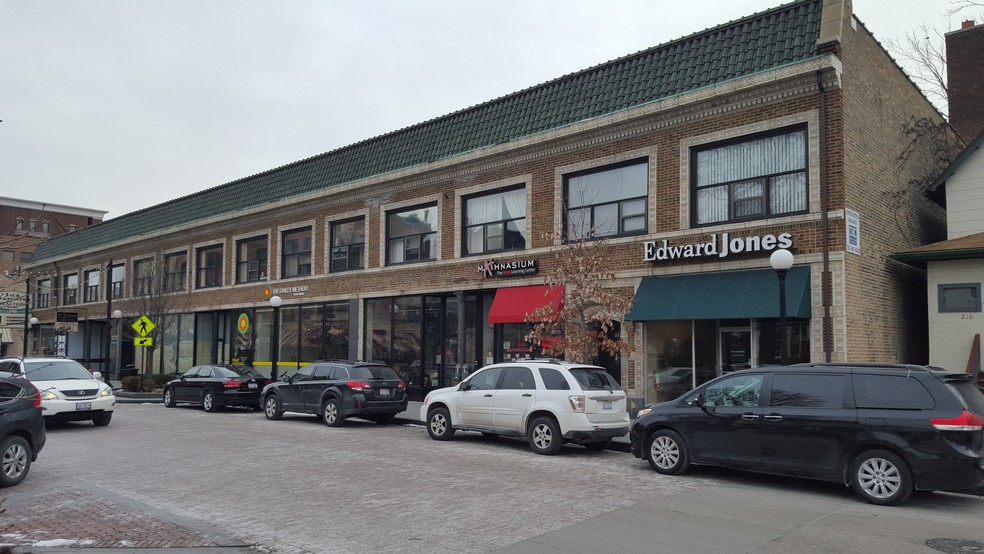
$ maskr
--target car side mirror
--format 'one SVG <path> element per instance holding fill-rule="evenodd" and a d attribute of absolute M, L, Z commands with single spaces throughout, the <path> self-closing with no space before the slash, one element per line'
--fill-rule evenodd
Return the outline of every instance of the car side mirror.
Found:
<path fill-rule="evenodd" d="M 698 393 L 692 401 L 691 405 L 695 405 L 699 407 L 704 411 L 706 411 L 706 408 L 704 404 L 704 397 L 703 393 Z"/>
<path fill-rule="evenodd" d="M 102 376 L 101 372 L 97 371 L 93 371 L 95 372 L 92 372 L 93 377 L 98 380 L 102 378 Z"/>
<path fill-rule="evenodd" d="M 292 380 L 291 376 L 285 374 L 281 376 L 281 381 L 282 381 L 289 384 Z"/>
<path fill-rule="evenodd" d="M 463 382 L 459 385 L 458 390 L 461 391 L 466 391 L 470 389 L 471 388 L 469 383 L 467 382 Z"/>

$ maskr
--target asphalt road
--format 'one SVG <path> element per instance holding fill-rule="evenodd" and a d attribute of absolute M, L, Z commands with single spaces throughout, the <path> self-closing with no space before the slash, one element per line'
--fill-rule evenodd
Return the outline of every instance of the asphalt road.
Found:
<path fill-rule="evenodd" d="M 940 493 L 918 493 L 903 507 L 885 508 L 862 503 L 847 487 L 704 468 L 676 477 L 658 476 L 645 462 L 618 451 L 591 452 L 572 445 L 550 458 L 533 454 L 524 442 L 460 432 L 451 443 L 432 442 L 421 425 L 382 425 L 351 419 L 344 428 L 327 428 L 314 417 L 286 415 L 284 421 L 267 421 L 260 412 L 229 410 L 213 415 L 191 407 L 168 409 L 159 404 L 121 404 L 108 428 L 73 423 L 51 429 L 47 445 L 25 483 L 0 491 L 7 513 L 0 516 L 0 543 L 17 546 L 17 552 L 148 552 L 165 547 L 168 553 L 270 552 L 285 553 L 380 552 L 545 553 L 643 552 L 748 553 L 857 552 L 927 553 L 984 551 L 984 498 Z"/>

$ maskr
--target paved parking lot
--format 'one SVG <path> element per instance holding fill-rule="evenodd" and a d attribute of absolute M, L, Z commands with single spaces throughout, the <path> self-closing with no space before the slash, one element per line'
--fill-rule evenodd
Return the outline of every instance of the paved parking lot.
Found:
<path fill-rule="evenodd" d="M 168 409 L 160 405 L 122 404 L 109 427 L 71 424 L 51 429 L 46 449 L 23 485 L 2 491 L 8 512 L 0 517 L 0 541 L 42 552 L 47 548 L 115 548 L 127 553 L 139 548 L 193 549 L 201 553 L 224 545 L 228 550 L 288 553 L 371 552 L 711 552 L 873 551 L 934 552 L 924 542 L 930 538 L 983 539 L 984 499 L 955 495 L 919 495 L 903 508 L 880 508 L 861 503 L 847 489 L 832 485 L 702 469 L 681 477 L 660 476 L 629 454 L 615 451 L 593 452 L 572 445 L 551 458 L 532 454 L 524 442 L 463 433 L 447 444 L 430 440 L 421 425 L 381 426 L 355 419 L 339 429 L 326 428 L 315 417 L 287 415 L 283 421 L 267 421 L 260 412 L 230 410 L 212 415 L 192 407 Z"/>

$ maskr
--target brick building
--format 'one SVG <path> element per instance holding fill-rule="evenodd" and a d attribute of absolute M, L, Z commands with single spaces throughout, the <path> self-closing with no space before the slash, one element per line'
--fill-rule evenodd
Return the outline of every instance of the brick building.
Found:
<path fill-rule="evenodd" d="M 920 194 L 924 150 L 909 151 L 905 129 L 920 120 L 940 125 L 942 118 L 853 14 L 849 0 L 804 0 L 783 5 L 433 120 L 133 213 L 43 244 L 29 268 L 37 291 L 50 291 L 50 302 L 35 304 L 32 314 L 42 321 L 35 347 L 48 349 L 58 310 L 78 313 L 80 330 L 69 337 L 69 355 L 105 365 L 110 307 L 122 310 L 127 320 L 149 312 L 156 320 L 152 368 L 163 373 L 205 362 L 243 361 L 270 375 L 319 358 L 372 358 L 387 361 L 404 377 L 414 400 L 433 387 L 453 384 L 474 367 L 527 354 L 525 315 L 546 301 L 542 287 L 563 244 L 594 231 L 617 277 L 606 285 L 636 299 L 622 321 L 621 340 L 632 341 L 634 354 L 602 361 L 636 399 L 657 400 L 651 378 L 667 367 L 691 367 L 697 383 L 734 368 L 779 362 L 778 284 L 768 258 L 779 247 L 795 254 L 786 287 L 788 360 L 926 361 L 926 322 L 923 273 L 888 256 L 941 238 L 946 230 L 943 210 Z M 70 290 L 92 274 L 114 294 L 111 303 Z"/>
<path fill-rule="evenodd" d="M 4 197 L 0 197 L 0 355 L 19 353 L 22 349 L 26 287 L 27 279 L 23 269 L 30 262 L 37 245 L 46 240 L 101 222 L 107 212 L 97 210 Z"/>

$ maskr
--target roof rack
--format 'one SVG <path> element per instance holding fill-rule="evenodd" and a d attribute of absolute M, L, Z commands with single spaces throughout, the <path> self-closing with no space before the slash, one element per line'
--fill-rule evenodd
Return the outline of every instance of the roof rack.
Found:
<path fill-rule="evenodd" d="M 806 363 L 792 364 L 785 367 L 851 367 L 869 369 L 886 369 L 918 371 L 931 371 L 941 369 L 923 365 L 911 364 L 887 363 L 859 362 L 859 363 L 844 362 L 819 362 L 815 363 Z"/>

